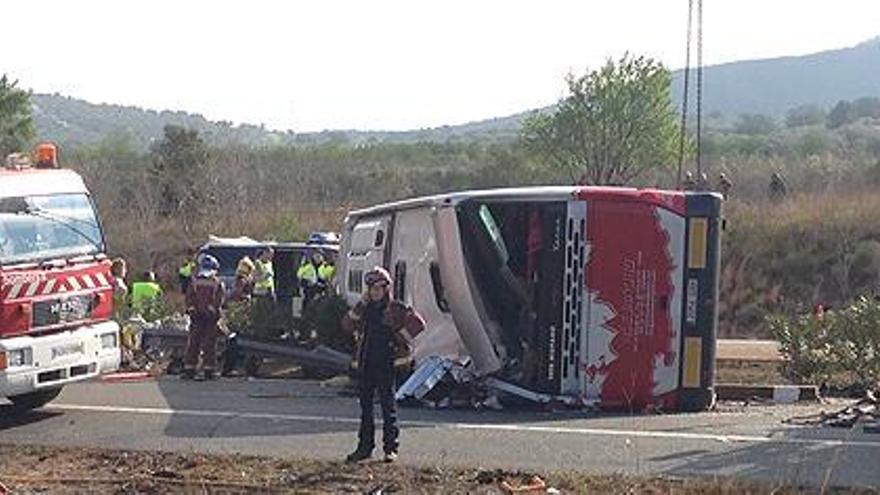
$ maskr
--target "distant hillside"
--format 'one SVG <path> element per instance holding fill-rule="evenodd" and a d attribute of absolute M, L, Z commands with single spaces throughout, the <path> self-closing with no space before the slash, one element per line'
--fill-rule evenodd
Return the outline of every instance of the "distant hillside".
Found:
<path fill-rule="evenodd" d="M 510 140 L 516 137 L 522 115 L 488 120 L 457 126 L 445 126 L 429 129 L 397 132 L 338 130 L 299 134 L 269 130 L 264 127 L 246 124 L 235 126 L 228 122 L 212 122 L 201 115 L 181 112 L 145 110 L 139 107 L 90 103 L 83 100 L 58 95 L 34 94 L 32 98 L 33 113 L 40 139 L 52 139 L 63 146 L 91 145 L 109 137 L 126 136 L 138 149 L 147 150 L 152 141 L 162 137 L 164 125 L 171 124 L 196 129 L 208 142 L 242 144 L 254 146 L 287 144 L 296 145 L 335 143 L 360 144 L 379 142 L 437 142 Z"/>
<path fill-rule="evenodd" d="M 35 94 L 33 98 L 34 114 L 40 137 L 55 140 L 65 146 L 95 143 L 108 136 L 127 135 L 140 149 L 147 149 L 151 141 L 161 136 L 165 124 L 181 125 L 196 129 L 210 141 L 239 143 L 250 145 L 341 143 L 361 144 L 374 142 L 461 141 L 506 141 L 516 137 L 522 119 L 528 112 L 461 125 L 397 132 L 338 130 L 300 134 L 272 131 L 260 126 L 248 125 L 235 126 L 227 122 L 212 122 L 197 114 L 165 111 L 160 112 L 127 106 L 96 104 L 58 95 Z M 738 62 L 706 67 L 704 73 L 704 111 L 708 113 L 717 111 L 729 115 L 760 113 L 778 116 L 794 106 L 809 104 L 830 106 L 841 100 L 850 100 L 866 96 L 880 96 L 880 37 L 853 47 L 802 56 Z M 673 75 L 673 94 L 677 104 L 681 97 L 683 73 L 677 70 Z"/>
<path fill-rule="evenodd" d="M 201 135 L 211 140 L 253 144 L 276 144 L 291 139 L 292 134 L 272 132 L 258 126 L 248 125 L 234 126 L 224 122 L 212 122 L 200 115 L 181 112 L 145 110 L 137 107 L 90 103 L 83 100 L 58 95 L 34 94 L 32 98 L 33 113 L 39 137 L 54 140 L 66 146 L 96 143 L 110 136 L 126 136 L 131 139 L 133 144 L 142 149 L 147 149 L 153 140 L 162 136 L 165 124 L 179 125 L 198 130 Z"/>
<path fill-rule="evenodd" d="M 880 37 L 849 48 L 822 52 L 804 56 L 737 62 L 707 67 L 704 71 L 704 108 L 706 112 L 718 111 L 727 114 L 758 113 L 772 115 L 779 115 L 796 106 L 810 104 L 829 107 L 841 100 L 851 100 L 867 96 L 880 97 Z M 681 98 L 683 73 L 677 70 L 673 80 L 673 92 L 677 101 Z"/>

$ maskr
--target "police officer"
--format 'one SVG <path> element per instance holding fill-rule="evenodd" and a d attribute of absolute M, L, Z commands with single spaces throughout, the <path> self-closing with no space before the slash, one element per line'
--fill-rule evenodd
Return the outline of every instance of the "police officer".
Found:
<path fill-rule="evenodd" d="M 197 264 L 194 258 L 194 251 L 189 251 L 187 257 L 178 269 L 178 280 L 180 289 L 182 293 L 186 293 L 193 274 L 197 266 Z"/>
<path fill-rule="evenodd" d="M 274 283 L 274 272 L 273 261 L 274 251 L 270 248 L 266 248 L 259 252 L 257 259 L 255 262 L 253 295 L 260 298 L 274 299 L 275 292 Z"/>
<path fill-rule="evenodd" d="M 303 308 L 307 307 L 312 300 L 324 289 L 328 287 L 335 273 L 335 267 L 327 263 L 322 253 L 318 250 L 314 250 L 311 255 L 309 260 L 302 264 L 297 272 L 297 277 L 303 290 Z"/>
<path fill-rule="evenodd" d="M 215 372 L 217 364 L 216 353 L 216 341 L 220 332 L 218 324 L 221 316 L 221 308 L 223 304 L 225 290 L 224 285 L 217 275 L 219 268 L 219 263 L 216 258 L 210 255 L 205 255 L 200 260 L 200 264 L 195 277 L 189 285 L 186 295 L 186 308 L 191 320 L 188 342 L 184 358 L 184 366 L 183 379 L 194 379 L 200 354 L 202 358 L 202 366 L 204 377 L 207 381 L 215 378 Z"/>
<path fill-rule="evenodd" d="M 375 428 L 373 416 L 373 396 L 378 393 L 383 417 L 383 446 L 385 462 L 394 462 L 398 455 L 398 440 L 399 432 L 394 395 L 395 365 L 410 365 L 412 358 L 412 338 L 424 329 L 424 321 L 414 310 L 403 303 L 391 299 L 392 278 L 384 268 L 376 267 L 365 275 L 364 279 L 367 289 L 361 301 L 343 317 L 342 328 L 353 334 L 355 339 L 354 365 L 357 371 L 361 417 L 357 449 L 346 457 L 348 462 L 357 462 L 370 458 L 375 445 Z"/>

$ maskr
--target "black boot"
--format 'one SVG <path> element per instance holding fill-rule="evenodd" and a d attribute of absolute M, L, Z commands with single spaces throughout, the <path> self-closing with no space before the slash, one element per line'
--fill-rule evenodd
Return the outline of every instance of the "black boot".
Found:
<path fill-rule="evenodd" d="M 369 450 L 358 447 L 357 449 L 346 457 L 346 462 L 351 463 L 357 463 L 370 458 L 373 453 Z"/>
<path fill-rule="evenodd" d="M 213 380 L 217 378 L 215 373 L 214 370 L 209 370 L 207 369 L 203 371 L 204 376 L 204 380 L 208 381 Z"/>

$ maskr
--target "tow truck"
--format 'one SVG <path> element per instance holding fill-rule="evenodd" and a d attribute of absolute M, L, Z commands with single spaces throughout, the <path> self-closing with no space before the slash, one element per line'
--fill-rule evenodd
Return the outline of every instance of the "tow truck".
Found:
<path fill-rule="evenodd" d="M 113 282 L 101 224 L 92 199 L 82 178 L 73 171 L 59 168 L 56 147 L 53 143 L 41 143 L 32 157 L 22 153 L 10 155 L 0 169 L 0 396 L 11 401 L 15 410 L 20 411 L 41 407 L 56 397 L 65 385 L 117 370 L 120 364 L 119 327 L 113 320 Z"/>

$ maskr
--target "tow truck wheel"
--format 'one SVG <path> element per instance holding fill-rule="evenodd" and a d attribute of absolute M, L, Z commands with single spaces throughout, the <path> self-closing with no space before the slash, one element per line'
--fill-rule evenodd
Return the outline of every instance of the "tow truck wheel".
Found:
<path fill-rule="evenodd" d="M 21 412 L 38 408 L 43 406 L 57 397 L 60 393 L 62 389 L 60 387 L 56 388 L 45 389 L 10 397 L 8 398 L 13 404 L 15 410 Z"/>

